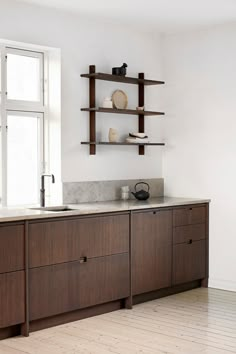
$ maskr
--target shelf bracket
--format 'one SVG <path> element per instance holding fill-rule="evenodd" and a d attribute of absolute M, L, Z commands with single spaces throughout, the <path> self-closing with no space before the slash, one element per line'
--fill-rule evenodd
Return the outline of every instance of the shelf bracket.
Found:
<path fill-rule="evenodd" d="M 89 107 L 91 108 L 95 108 L 96 104 L 95 100 L 96 94 L 95 79 L 93 78 L 89 78 Z M 90 142 L 92 141 L 96 141 L 96 112 L 94 111 L 90 111 Z M 95 155 L 96 153 L 96 145 L 90 145 L 90 155 Z M 89 68 L 89 73 L 92 74 L 96 72 L 96 68 L 95 65 L 90 65 Z"/>
<path fill-rule="evenodd" d="M 139 83 L 138 88 L 138 103 L 139 107 L 145 106 L 144 105 L 144 85 L 143 83 Z M 141 133 L 143 133 L 145 132 L 144 117 L 143 115 L 139 115 L 139 127 L 138 131 Z M 139 155 L 144 155 L 145 153 L 145 149 L 144 145 L 140 146 L 139 147 Z M 139 73 L 138 77 L 140 78 L 138 79 L 144 79 L 144 73 Z"/>

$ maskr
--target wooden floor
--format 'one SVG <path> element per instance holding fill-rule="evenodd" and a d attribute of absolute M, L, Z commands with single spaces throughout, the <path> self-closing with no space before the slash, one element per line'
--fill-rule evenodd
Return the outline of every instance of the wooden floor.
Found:
<path fill-rule="evenodd" d="M 19 337 L 0 341 L 0 354 L 20 354 L 24 353 L 37 354 L 64 354 L 91 353 L 95 354 L 118 353 L 126 354 L 139 353 L 145 354 L 172 353 L 200 354 L 236 353 L 236 293 L 212 289 L 206 289 L 202 288 L 134 306 L 133 310 L 122 310 L 36 332 L 31 334 L 29 338 Z"/>

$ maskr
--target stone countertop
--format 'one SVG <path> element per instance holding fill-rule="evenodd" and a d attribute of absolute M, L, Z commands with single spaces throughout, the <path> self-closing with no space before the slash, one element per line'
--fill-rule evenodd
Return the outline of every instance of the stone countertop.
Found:
<path fill-rule="evenodd" d="M 0 208 L 0 222 L 20 221 L 38 219 L 46 218 L 50 218 L 80 215 L 84 215 L 104 213 L 115 212 L 128 211 L 132 211 L 142 209 L 156 208 L 160 208 L 193 204 L 209 203 L 211 201 L 208 199 L 186 198 L 164 197 L 159 197 L 157 198 L 151 198 L 146 201 L 131 200 L 125 201 L 119 200 L 115 201 L 99 202 L 95 202 L 76 204 L 68 204 L 69 207 L 74 210 L 57 212 L 41 210 L 36 210 L 28 208 L 20 208 L 16 209 L 10 208 Z"/>

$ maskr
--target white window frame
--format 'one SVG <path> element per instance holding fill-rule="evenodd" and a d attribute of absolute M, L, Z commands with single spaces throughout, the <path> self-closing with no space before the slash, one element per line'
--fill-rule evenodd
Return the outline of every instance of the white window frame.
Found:
<path fill-rule="evenodd" d="M 1 98 L 0 105 L 0 122 L 1 144 L 1 159 L 2 163 L 1 174 L 2 200 L 0 200 L 0 204 L 3 206 L 7 206 L 7 115 L 11 113 L 18 115 L 27 115 L 39 117 L 40 133 L 40 144 L 39 173 L 41 174 L 45 172 L 46 166 L 46 158 L 47 152 L 45 148 L 46 136 L 48 127 L 45 122 L 48 122 L 48 110 L 45 105 L 47 101 L 47 96 L 45 92 L 48 94 L 47 65 L 47 54 L 43 52 L 30 50 L 16 46 L 12 47 L 2 44 L 0 44 L 1 68 L 1 90 L 0 94 Z M 9 53 L 20 54 L 28 56 L 40 58 L 40 85 L 41 89 L 40 102 L 13 100 L 7 99 L 7 54 Z"/>
<path fill-rule="evenodd" d="M 18 111 L 13 111 L 7 110 L 7 122 L 8 122 L 8 117 L 10 115 L 27 117 L 27 116 L 31 117 L 38 119 L 37 124 L 38 122 L 38 173 L 39 171 L 38 180 L 38 191 L 40 188 L 40 175 L 43 173 L 44 169 L 44 114 L 39 112 L 32 112 L 26 111 L 28 112 Z M 8 168 L 7 163 L 7 158 L 8 154 L 7 147 L 7 141 L 6 139 L 5 153 L 5 157 L 6 161 L 5 162 L 4 171 L 3 171 L 5 175 L 4 179 L 6 182 L 5 188 L 3 190 L 3 194 L 2 198 L 6 205 L 7 203 L 7 198 L 8 200 L 7 191 L 7 172 Z M 39 194 L 38 193 L 38 198 L 36 203 L 38 204 L 40 200 Z M 8 131 L 8 123 L 7 124 L 7 127 L 6 131 Z M 7 140 L 7 135 L 6 138 Z"/>
<path fill-rule="evenodd" d="M 27 111 L 29 108 L 39 111 L 44 111 L 44 54 L 41 52 L 36 52 L 29 50 L 17 49 L 19 48 L 6 47 L 5 50 L 5 61 L 6 65 L 5 69 L 7 74 L 7 62 L 8 54 L 20 55 L 23 56 L 35 58 L 39 59 L 40 67 L 40 100 L 38 101 L 31 101 L 17 100 L 9 99 L 7 94 L 8 92 L 7 83 L 7 81 L 5 86 L 6 88 L 6 93 L 5 91 L 6 99 L 6 108 L 9 109 L 19 108 L 22 110 L 26 109 Z"/>

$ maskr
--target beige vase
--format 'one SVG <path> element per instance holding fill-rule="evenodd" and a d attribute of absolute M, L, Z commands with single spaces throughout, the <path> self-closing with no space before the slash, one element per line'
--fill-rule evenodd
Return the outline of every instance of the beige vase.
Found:
<path fill-rule="evenodd" d="M 118 140 L 118 131 L 116 129 L 112 128 L 110 128 L 109 131 L 109 136 L 108 134 L 109 142 L 117 142 Z"/>

